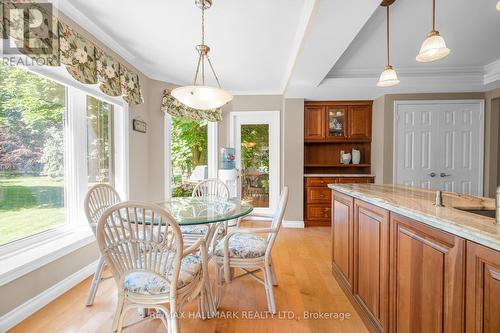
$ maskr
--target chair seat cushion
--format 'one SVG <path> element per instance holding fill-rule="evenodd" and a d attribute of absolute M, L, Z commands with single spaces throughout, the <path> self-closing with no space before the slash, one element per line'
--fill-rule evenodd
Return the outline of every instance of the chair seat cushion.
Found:
<path fill-rule="evenodd" d="M 151 273 L 145 272 L 132 272 L 134 273 L 127 274 L 124 279 L 124 287 L 127 292 L 130 292 L 145 295 L 156 295 L 168 293 L 170 288 L 168 282 L 164 279 Z M 178 289 L 182 288 L 189 284 L 197 275 L 201 271 L 202 265 L 201 266 L 202 261 L 201 257 L 196 255 L 188 255 L 182 259 L 178 282 Z"/>
<path fill-rule="evenodd" d="M 235 233 L 229 240 L 229 256 L 236 258 L 256 258 L 264 256 L 267 246 L 267 242 L 262 238 L 258 236 L 253 234 L 243 233 Z M 214 251 L 214 255 L 222 257 L 224 256 L 224 240 L 218 243 Z"/>
<path fill-rule="evenodd" d="M 183 234 L 187 234 L 206 235 L 208 232 L 208 227 L 205 225 L 183 225 L 185 226 L 180 226 L 181 231 Z"/>

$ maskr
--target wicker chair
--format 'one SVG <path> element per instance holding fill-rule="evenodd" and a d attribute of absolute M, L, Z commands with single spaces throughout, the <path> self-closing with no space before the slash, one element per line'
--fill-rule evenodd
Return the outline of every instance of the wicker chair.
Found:
<path fill-rule="evenodd" d="M 160 317 L 169 332 L 179 332 L 178 315 L 183 305 L 198 298 L 200 311 L 203 318 L 211 317 L 215 312 L 211 295 L 208 274 L 208 255 L 204 239 L 200 238 L 196 243 L 185 249 L 179 226 L 174 219 L 167 211 L 156 205 L 136 202 L 126 202 L 116 205 L 107 210 L 100 219 L 97 230 L 97 238 L 100 250 L 116 281 L 118 293 L 118 301 L 113 326 L 113 332 L 122 332 L 125 313 L 132 308 L 157 309 L 144 319 L 154 319 Z"/>
<path fill-rule="evenodd" d="M 183 235 L 185 243 L 192 244 L 200 237 L 204 237 L 206 242 L 210 242 L 209 246 L 209 250 L 212 250 L 215 242 L 224 236 L 227 231 L 227 222 L 221 225 L 195 225 L 181 226 L 181 231 Z M 217 179 L 207 179 L 197 184 L 192 193 L 192 197 L 197 197 L 206 200 L 214 200 L 227 201 L 229 198 L 229 191 L 227 186 L 221 181 Z M 216 232 L 213 241 L 207 238 L 211 235 L 210 228 L 215 228 L 212 234 Z"/>
<path fill-rule="evenodd" d="M 271 252 L 281 225 L 288 200 L 288 187 L 285 186 L 281 195 L 279 204 L 274 216 L 261 215 L 253 214 L 253 216 L 264 217 L 271 221 L 270 228 L 237 228 L 228 233 L 215 247 L 213 258 L 215 259 L 216 267 L 216 306 L 220 304 L 222 284 L 222 274 L 226 283 L 233 279 L 249 275 L 265 286 L 268 308 L 271 313 L 276 313 L 276 308 L 274 299 L 273 286 L 277 286 L 277 280 L 271 256 Z M 239 268 L 245 272 L 237 277 L 232 277 L 232 269 Z M 265 239 L 255 234 L 267 233 L 267 238 Z M 263 279 L 255 274 L 260 271 L 263 271 Z"/>
<path fill-rule="evenodd" d="M 84 202 L 84 208 L 86 216 L 92 232 L 96 235 L 96 230 L 99 219 L 106 209 L 120 202 L 120 196 L 112 186 L 105 184 L 98 184 L 91 187 L 87 193 Z M 104 260 L 103 256 L 100 256 L 88 296 L 86 304 L 88 306 L 92 305 L 100 282 L 102 279 L 101 275 L 103 270 Z"/>

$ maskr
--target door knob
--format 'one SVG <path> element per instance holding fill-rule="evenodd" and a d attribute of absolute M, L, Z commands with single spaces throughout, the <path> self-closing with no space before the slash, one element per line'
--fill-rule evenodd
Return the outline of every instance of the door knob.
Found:
<path fill-rule="evenodd" d="M 447 177 L 451 176 L 451 174 L 447 174 L 442 172 L 441 174 L 440 172 L 440 177 Z"/>
<path fill-rule="evenodd" d="M 432 172 L 428 174 L 430 177 L 435 177 L 436 175 L 436 173 L 434 172 Z"/>

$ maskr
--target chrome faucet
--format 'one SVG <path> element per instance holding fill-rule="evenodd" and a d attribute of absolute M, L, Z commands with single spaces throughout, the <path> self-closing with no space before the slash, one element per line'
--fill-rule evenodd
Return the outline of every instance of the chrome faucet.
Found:
<path fill-rule="evenodd" d="M 500 186 L 498 186 L 496 192 L 496 224 L 500 224 Z"/>
<path fill-rule="evenodd" d="M 444 207 L 443 202 L 442 191 L 438 190 L 437 192 L 436 190 L 435 205 L 437 207 Z M 497 196 L 498 198 L 498 193 Z"/>

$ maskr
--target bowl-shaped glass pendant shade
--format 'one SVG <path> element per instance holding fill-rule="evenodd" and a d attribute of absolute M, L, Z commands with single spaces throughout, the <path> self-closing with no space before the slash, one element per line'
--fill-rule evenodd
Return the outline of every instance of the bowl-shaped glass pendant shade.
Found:
<path fill-rule="evenodd" d="M 388 65 L 381 74 L 379 80 L 377 84 L 377 86 L 382 87 L 388 87 L 396 85 L 400 83 L 400 82 L 395 71 L 392 67 L 392 66 Z"/>
<path fill-rule="evenodd" d="M 498 1 L 498 3 L 496 4 L 496 8 L 499 12 L 500 10 L 500 1 Z"/>
<path fill-rule="evenodd" d="M 221 107 L 231 101 L 233 98 L 232 94 L 222 89 L 208 86 L 183 86 L 175 89 L 171 91 L 171 95 L 185 105 L 194 109 L 205 110 L 215 109 Z"/>
<path fill-rule="evenodd" d="M 445 57 L 450 53 L 450 49 L 446 47 L 446 44 L 444 40 L 437 31 L 432 31 L 434 32 L 429 33 L 427 37 L 422 44 L 419 54 L 416 56 L 416 60 L 420 62 L 430 62 L 435 61 L 441 59 Z"/>

